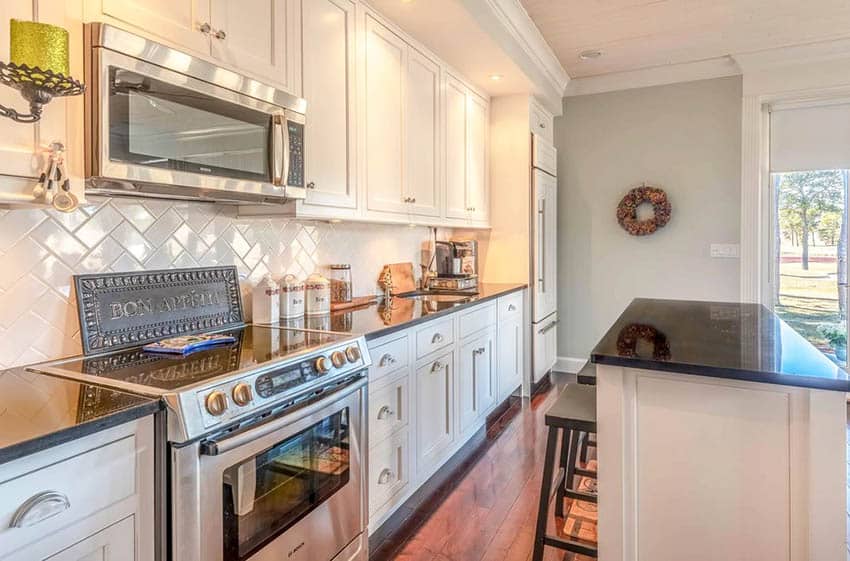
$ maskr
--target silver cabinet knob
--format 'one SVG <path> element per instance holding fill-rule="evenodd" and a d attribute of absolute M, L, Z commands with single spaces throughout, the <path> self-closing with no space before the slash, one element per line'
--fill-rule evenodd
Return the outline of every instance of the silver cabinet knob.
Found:
<path fill-rule="evenodd" d="M 417 198 L 413 197 L 410 202 L 412 203 L 416 203 L 416 199 Z"/>
<path fill-rule="evenodd" d="M 394 415 L 394 411 L 388 406 L 382 406 L 377 415 L 378 420 L 383 420 Z"/>
<path fill-rule="evenodd" d="M 212 32 L 212 28 L 210 24 L 208 22 L 204 22 L 199 25 L 198 29 L 201 33 L 205 34 L 209 34 Z"/>
<path fill-rule="evenodd" d="M 384 367 L 393 365 L 397 362 L 395 358 L 390 354 L 388 353 L 383 355 L 379 361 L 379 366 Z"/>
<path fill-rule="evenodd" d="M 437 344 L 443 342 L 444 338 L 443 337 L 440 333 L 435 333 L 432 338 L 432 344 Z"/>
<path fill-rule="evenodd" d="M 316 186 L 315 182 L 311 182 L 313 181 L 309 182 L 308 182 L 306 186 L 307 189 L 313 190 L 317 187 Z"/>
<path fill-rule="evenodd" d="M 431 371 L 432 373 L 440 370 L 445 366 L 439 361 L 435 361 L 432 366 Z"/>
<path fill-rule="evenodd" d="M 218 30 L 214 33 L 214 37 L 220 40 L 222 40 L 226 39 L 226 32 L 223 30 Z"/>
<path fill-rule="evenodd" d="M 507 310 L 513 312 L 511 311 L 516 311 L 516 306 L 512 304 L 510 304 L 507 309 Z"/>

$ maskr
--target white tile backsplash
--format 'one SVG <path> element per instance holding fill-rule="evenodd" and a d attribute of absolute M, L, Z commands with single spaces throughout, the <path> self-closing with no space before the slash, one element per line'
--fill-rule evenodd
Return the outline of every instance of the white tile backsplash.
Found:
<path fill-rule="evenodd" d="M 80 352 L 78 323 L 72 285 L 72 274 L 232 264 L 239 269 L 248 308 L 247 286 L 268 273 L 278 276 L 291 272 L 301 278 L 332 263 L 351 263 L 356 295 L 375 294 L 381 266 L 386 263 L 410 261 L 418 267 L 422 248 L 429 238 L 429 228 L 350 223 L 334 224 L 278 218 L 237 218 L 233 207 L 197 203 L 131 199 L 92 198 L 82 209 L 68 215 L 49 210 L 0 210 L 0 369 L 37 361 L 57 358 Z"/>

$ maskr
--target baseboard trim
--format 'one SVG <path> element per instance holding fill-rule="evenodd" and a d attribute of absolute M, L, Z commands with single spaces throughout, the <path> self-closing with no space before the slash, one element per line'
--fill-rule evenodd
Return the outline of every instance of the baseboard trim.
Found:
<path fill-rule="evenodd" d="M 563 357 L 558 356 L 553 369 L 558 372 L 564 372 L 573 374 L 578 373 L 587 362 L 587 358 Z"/>

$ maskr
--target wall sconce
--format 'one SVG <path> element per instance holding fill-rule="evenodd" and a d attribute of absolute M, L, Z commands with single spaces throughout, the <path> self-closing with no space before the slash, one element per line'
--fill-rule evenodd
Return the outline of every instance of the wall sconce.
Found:
<path fill-rule="evenodd" d="M 63 28 L 47 24 L 11 19 L 10 24 L 10 63 L 0 62 L 0 83 L 19 90 L 23 98 L 29 102 L 29 114 L 21 113 L 11 108 L 0 105 L 0 115 L 22 123 L 33 123 L 40 120 L 43 106 L 50 102 L 54 97 L 79 95 L 84 91 L 85 85 L 69 76 L 68 32 Z"/>

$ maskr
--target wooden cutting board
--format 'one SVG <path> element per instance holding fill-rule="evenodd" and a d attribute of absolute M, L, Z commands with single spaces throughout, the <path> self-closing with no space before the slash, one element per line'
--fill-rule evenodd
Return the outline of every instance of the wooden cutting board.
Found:
<path fill-rule="evenodd" d="M 378 282 L 385 289 L 384 276 L 388 268 L 391 276 L 391 285 L 390 290 L 393 295 L 409 292 L 416 290 L 416 285 L 413 270 L 413 264 L 409 262 L 385 265 L 382 271 Z"/>

